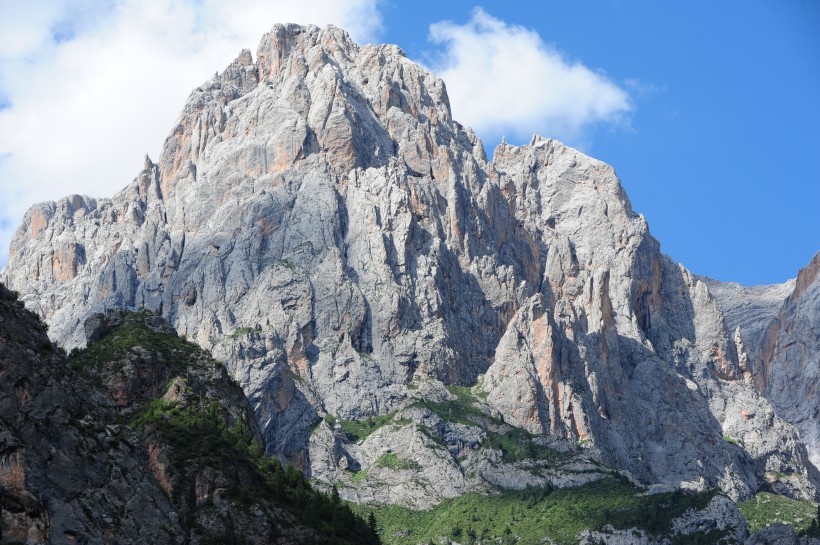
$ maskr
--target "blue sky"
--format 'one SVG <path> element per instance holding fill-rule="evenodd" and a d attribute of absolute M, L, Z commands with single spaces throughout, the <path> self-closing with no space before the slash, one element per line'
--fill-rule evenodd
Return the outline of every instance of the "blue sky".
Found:
<path fill-rule="evenodd" d="M 629 94 L 633 108 L 624 123 L 592 123 L 581 145 L 584 151 L 613 165 L 628 193 L 635 209 L 645 215 L 663 250 L 696 273 L 748 284 L 779 282 L 793 276 L 820 248 L 820 131 L 820 2 L 792 0 L 757 0 L 706 2 L 674 2 L 601 0 L 573 2 L 551 1 L 538 2 L 484 2 L 485 11 L 509 23 L 529 27 L 569 58 L 603 72 Z M 417 30 L 443 18 L 464 24 L 474 3 L 453 1 L 410 12 L 394 1 L 384 9 L 387 38 L 400 43 L 412 58 L 425 58 L 436 54 L 424 33 Z M 482 134 L 489 152 L 500 135 Z M 550 126 L 535 126 L 530 130 L 550 136 Z M 521 142 L 523 138 L 507 135 L 508 140 Z"/>
<path fill-rule="evenodd" d="M 559 138 L 614 166 L 637 211 L 644 214 L 664 251 L 696 273 L 748 284 L 780 282 L 794 276 L 820 248 L 820 169 L 820 3 L 812 0 L 739 0 L 671 2 L 612 0 L 509 2 L 330 0 L 217 2 L 212 0 L 90 2 L 0 2 L 6 16 L 0 27 L 0 263 L 4 263 L 11 232 L 31 203 L 76 192 L 109 197 L 137 175 L 145 152 L 155 157 L 189 91 L 231 60 L 242 46 L 255 50 L 260 35 L 276 21 L 335 23 L 348 29 L 360 41 L 390 41 L 445 78 L 456 118 L 477 129 L 489 154 L 504 134 L 511 143 L 526 143 L 533 132 Z"/>

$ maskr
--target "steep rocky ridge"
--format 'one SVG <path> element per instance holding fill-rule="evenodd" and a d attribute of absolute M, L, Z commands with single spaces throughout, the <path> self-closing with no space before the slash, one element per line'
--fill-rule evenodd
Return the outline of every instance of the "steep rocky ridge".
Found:
<path fill-rule="evenodd" d="M 820 368 L 820 252 L 799 273 L 794 284 L 794 288 L 765 330 L 759 341 L 756 362 L 756 383 L 781 417 L 797 426 L 815 465 L 820 465 L 820 394 L 818 387 Z"/>
<path fill-rule="evenodd" d="M 744 357 L 749 364 L 753 366 L 756 356 L 757 346 L 766 329 L 794 288 L 794 279 L 781 284 L 752 286 L 746 286 L 736 283 L 719 281 L 706 277 L 697 277 L 705 283 L 722 308 L 729 330 L 735 332 L 735 340 L 739 345 L 739 357 Z"/>
<path fill-rule="evenodd" d="M 297 470 L 286 470 L 263 455 L 250 404 L 224 367 L 199 348 L 178 338 L 175 331 L 157 315 L 112 310 L 89 321 L 89 332 L 96 341 L 67 359 L 45 336 L 45 327 L 0 283 L 0 390 L 4 393 L 0 411 L 0 543 L 175 543 L 204 544 L 218 542 L 267 543 L 379 543 L 372 531 L 346 507 L 311 489 Z"/>
<path fill-rule="evenodd" d="M 777 417 L 748 381 L 752 373 L 706 284 L 662 254 L 643 217 L 635 214 L 612 168 L 556 141 L 537 137 L 523 147 L 501 144 L 489 162 L 479 138 L 452 119 L 444 83 L 407 59 L 395 45 L 356 46 L 340 29 L 276 25 L 261 41 L 255 60 L 246 50 L 225 70 L 192 93 L 156 164 L 149 159 L 136 179 L 111 200 L 76 196 L 32 207 L 14 238 L 9 264 L 0 275 L 50 324 L 53 337 L 68 348 L 85 344 L 85 318 L 108 308 L 129 305 L 157 311 L 179 331 L 223 359 L 251 401 L 267 451 L 324 479 L 351 484 L 341 491 L 351 497 L 411 504 L 489 486 L 520 487 L 543 478 L 533 471 L 492 473 L 483 437 L 487 423 L 453 422 L 418 408 L 419 403 L 455 402 L 443 384 L 468 386 L 478 412 L 545 443 L 588 446 L 588 459 L 619 467 L 643 482 L 698 489 L 718 486 L 734 497 L 747 497 L 768 481 L 786 493 L 813 498 L 819 480 L 794 429 Z M 419 485 L 387 495 L 383 480 L 351 482 L 356 470 L 381 471 L 375 463 L 397 443 L 414 445 L 401 454 L 420 466 L 441 462 L 449 487 L 432 473 L 416 475 Z M 358 445 L 322 420 L 357 421 L 393 413 L 400 425 L 385 426 Z"/>
<path fill-rule="evenodd" d="M 178 521 L 178 512 L 148 468 L 148 457 L 139 451 L 139 439 L 126 428 L 115 425 L 98 403 L 99 393 L 75 375 L 65 364 L 65 359 L 47 337 L 44 325 L 0 284 L 0 449 L 0 541 L 25 543 L 80 542 L 101 543 L 105 540 L 127 543 L 184 543 L 184 533 Z"/>
<path fill-rule="evenodd" d="M 743 346 L 743 359 L 748 360 L 756 387 L 771 403 L 778 415 L 798 428 L 813 464 L 820 464 L 820 425 L 818 421 L 818 400 L 817 384 L 820 361 L 820 261 L 819 252 L 804 269 L 800 271 L 796 279 L 778 285 L 750 287 L 704 279 L 724 311 L 729 326 L 736 329 L 736 342 Z"/>

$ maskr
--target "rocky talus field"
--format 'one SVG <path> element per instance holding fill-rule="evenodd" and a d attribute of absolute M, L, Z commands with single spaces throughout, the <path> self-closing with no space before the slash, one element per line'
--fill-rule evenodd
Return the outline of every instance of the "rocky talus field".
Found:
<path fill-rule="evenodd" d="M 148 157 L 134 180 L 109 200 L 75 195 L 31 207 L 15 236 L 0 279 L 41 322 L 5 291 L 1 359 L 0 479 L 4 542 L 60 543 L 69 531 L 89 543 L 370 543 L 631 543 L 810 543 L 817 529 L 820 446 L 817 383 L 820 354 L 820 255 L 786 285 L 747 287 L 697 276 L 662 253 L 643 216 L 634 211 L 612 167 L 537 134 L 526 146 L 498 145 L 489 159 L 479 137 L 452 118 L 445 84 L 392 45 L 357 45 L 339 28 L 276 24 L 254 54 L 248 51 L 191 93 L 156 162 Z M 68 468 L 89 468 L 74 478 Z"/>

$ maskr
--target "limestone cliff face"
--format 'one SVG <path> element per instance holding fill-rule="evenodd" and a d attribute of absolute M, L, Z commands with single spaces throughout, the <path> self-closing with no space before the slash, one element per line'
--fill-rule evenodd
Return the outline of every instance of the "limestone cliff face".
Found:
<path fill-rule="evenodd" d="M 797 427 L 813 463 L 820 464 L 820 422 L 818 418 L 818 369 L 820 365 L 820 253 L 818 253 L 796 278 L 779 285 L 748 287 L 705 279 L 725 312 L 730 326 L 736 328 L 736 340 L 742 348 L 741 355 L 748 363 L 755 386 L 769 401 L 779 416 Z"/>
<path fill-rule="evenodd" d="M 784 302 L 794 289 L 794 279 L 781 284 L 752 286 L 746 286 L 729 282 L 722 282 L 706 277 L 699 277 L 707 286 L 722 308 L 728 328 L 734 332 L 739 351 L 739 356 L 751 370 L 756 359 L 758 344 L 769 324 L 777 315 Z"/>
<path fill-rule="evenodd" d="M 21 292 L 27 305 L 49 321 L 52 336 L 68 348 L 85 344 L 84 318 L 107 307 L 130 305 L 160 312 L 182 333 L 224 360 L 251 400 L 268 452 L 333 481 L 343 467 L 368 467 L 390 441 L 376 434 L 359 446 L 335 439 L 333 429 L 315 425 L 321 414 L 352 421 L 395 411 L 410 411 L 404 420 L 423 430 L 426 415 L 409 410 L 419 403 L 419 384 L 472 385 L 484 412 L 533 434 L 594 448 L 605 462 L 628 471 L 641 480 L 697 488 L 718 485 L 735 497 L 749 495 L 767 479 L 791 494 L 814 496 L 817 478 L 794 429 L 778 418 L 746 379 L 751 371 L 706 284 L 662 254 L 643 217 L 635 214 L 612 168 L 556 141 L 535 137 L 528 146 L 499 145 L 491 162 L 475 134 L 452 119 L 444 83 L 410 61 L 393 45 L 356 46 L 340 29 L 276 25 L 261 41 L 255 62 L 247 50 L 219 75 L 192 93 L 156 164 L 148 159 L 138 177 L 111 200 L 75 196 L 31 208 L 16 235 L 10 260 L 0 279 Z M 426 463 L 441 455 L 452 471 L 466 473 L 461 462 L 471 431 L 459 430 L 455 448 L 445 454 L 420 437 L 410 455 Z M 430 474 L 421 487 L 391 501 L 409 502 L 442 488 Z M 524 486 L 527 478 L 507 479 L 505 486 Z"/>
<path fill-rule="evenodd" d="M 756 383 L 781 417 L 796 425 L 815 465 L 820 465 L 820 392 L 818 383 L 820 372 L 820 252 L 798 275 L 794 283 L 794 289 L 785 300 L 776 317 L 771 320 L 758 342 Z"/>

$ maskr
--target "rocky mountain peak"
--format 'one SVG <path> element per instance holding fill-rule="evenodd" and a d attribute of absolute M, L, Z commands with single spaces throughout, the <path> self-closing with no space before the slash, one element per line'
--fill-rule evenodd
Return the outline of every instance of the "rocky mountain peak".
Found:
<path fill-rule="evenodd" d="M 430 156 L 436 156 L 436 144 L 446 144 L 447 134 L 438 136 L 433 128 L 452 121 L 444 83 L 407 59 L 397 46 L 357 46 L 343 30 L 330 26 L 323 29 L 313 26 L 277 25 L 260 41 L 255 64 L 247 50 L 222 72 L 192 94 L 175 131 L 166 141 L 162 155 L 164 195 L 169 196 L 178 182 L 192 176 L 189 165 L 197 162 L 210 140 L 228 147 L 236 136 L 255 139 L 257 146 L 231 158 L 250 174 L 258 176 L 275 174 L 318 152 L 343 177 L 352 167 L 387 163 L 389 157 L 401 157 L 413 168 L 425 173 L 431 171 Z"/>

